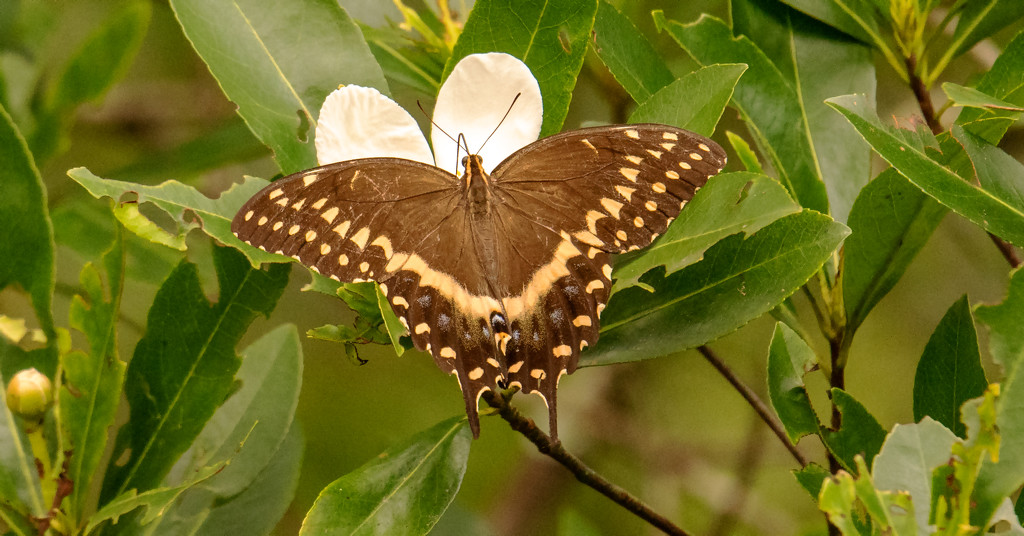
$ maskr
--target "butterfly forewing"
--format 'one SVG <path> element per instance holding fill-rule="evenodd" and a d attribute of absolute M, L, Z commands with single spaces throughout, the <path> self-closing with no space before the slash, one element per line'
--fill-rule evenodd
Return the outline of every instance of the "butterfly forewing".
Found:
<path fill-rule="evenodd" d="M 637 124 L 575 130 L 543 139 L 514 154 L 494 170 L 493 180 L 506 202 L 527 211 L 539 224 L 565 231 L 585 243 L 613 253 L 619 253 L 646 246 L 662 233 L 699 188 L 724 167 L 726 158 L 723 150 L 711 140 L 691 132 L 663 125 Z"/>
<path fill-rule="evenodd" d="M 725 153 L 709 139 L 665 125 L 630 125 L 581 129 L 546 138 L 516 152 L 497 167 L 489 179 L 482 175 L 458 178 L 435 167 L 401 159 L 378 158 L 347 161 L 302 172 L 277 181 L 249 200 L 236 215 L 231 229 L 242 240 L 267 251 L 290 256 L 321 273 L 343 282 L 376 280 L 418 348 L 429 352 L 441 370 L 457 375 L 474 435 L 478 434 L 477 400 L 484 389 L 513 386 L 542 395 L 549 407 L 552 436 L 556 433 L 556 387 L 561 374 L 574 372 L 580 352 L 598 340 L 600 314 L 607 301 L 611 285 L 610 255 L 646 246 L 666 229 L 692 195 L 725 165 Z"/>

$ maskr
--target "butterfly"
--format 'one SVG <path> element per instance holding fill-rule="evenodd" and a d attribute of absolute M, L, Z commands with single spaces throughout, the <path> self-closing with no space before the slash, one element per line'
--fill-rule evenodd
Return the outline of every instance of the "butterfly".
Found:
<path fill-rule="evenodd" d="M 657 123 L 593 127 L 564 132 L 533 142 L 509 156 L 488 174 L 479 155 L 463 157 L 461 178 L 434 166 L 398 158 L 365 158 L 338 162 L 293 174 L 270 184 L 243 205 L 232 222 L 232 232 L 244 242 L 268 252 L 291 256 L 314 271 L 341 282 L 376 281 L 417 348 L 431 354 L 439 369 L 457 377 L 474 437 L 479 437 L 478 400 L 485 390 L 515 388 L 542 396 L 548 406 L 550 435 L 557 440 L 556 388 L 561 376 L 575 371 L 580 353 L 599 339 L 600 317 L 608 299 L 612 281 L 611 255 L 645 247 L 661 234 L 700 188 L 726 165 L 725 151 L 712 140 L 691 132 Z"/>

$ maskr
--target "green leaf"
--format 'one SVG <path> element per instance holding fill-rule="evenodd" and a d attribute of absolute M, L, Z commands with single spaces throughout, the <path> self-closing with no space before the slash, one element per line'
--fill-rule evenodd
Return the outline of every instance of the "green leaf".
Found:
<path fill-rule="evenodd" d="M 171 488 L 163 487 L 139 493 L 134 489 L 128 490 L 107 503 L 90 517 L 88 524 L 83 532 L 88 534 L 101 524 L 109 520 L 116 524 L 120 517 L 138 508 L 143 507 L 147 510 L 141 520 L 141 524 L 147 524 L 160 517 L 184 491 L 214 475 L 227 464 L 222 464 L 204 468 L 190 478 L 187 482 Z"/>
<path fill-rule="evenodd" d="M 972 513 L 971 522 L 980 526 L 988 520 L 1004 498 L 1010 495 L 1024 484 L 1024 449 L 1019 448 L 1024 442 L 1024 371 L 1020 365 L 1024 352 L 1020 352 L 1020 323 L 1012 328 L 1016 333 L 993 338 L 993 350 L 999 352 L 1004 372 L 999 392 L 998 409 L 996 424 L 1002 446 L 997 463 L 987 459 L 981 469 L 972 499 L 978 506 Z M 1002 305 L 991 308 L 982 316 L 1002 327 L 1011 318 L 1024 316 L 1019 298 L 1021 282 L 1018 268 L 1011 282 L 1010 295 Z"/>
<path fill-rule="evenodd" d="M 73 351 L 61 357 L 63 376 L 57 399 L 65 443 L 60 448 L 74 453 L 68 460 L 67 477 L 76 484 L 63 506 L 70 519 L 78 526 L 87 507 L 92 481 L 106 448 L 109 429 L 114 423 L 121 397 L 126 364 L 119 357 L 117 347 L 117 330 L 123 287 L 125 254 L 120 234 L 102 259 L 103 275 L 90 263 L 83 268 L 78 282 L 86 293 L 74 296 L 70 308 L 70 326 L 87 336 L 89 352 Z"/>
<path fill-rule="evenodd" d="M 975 313 L 978 319 L 989 327 L 989 346 L 993 360 L 1001 365 L 1007 376 L 1015 375 L 1016 368 L 1024 357 L 1024 332 L 1021 328 L 1024 324 L 1024 269 L 1018 268 L 1011 272 L 1009 286 L 1006 297 L 1002 303 L 994 305 L 984 305 L 977 307 Z"/>
<path fill-rule="evenodd" d="M 388 89 L 382 71 L 367 46 L 358 27 L 335 1 L 327 0 L 300 0 L 272 5 L 258 0 L 236 0 L 232 2 L 211 2 L 204 0 L 172 0 L 170 4 L 185 34 L 219 83 L 226 96 L 238 106 L 238 112 L 256 136 L 273 151 L 281 171 L 289 173 L 317 166 L 313 137 L 320 107 L 328 94 L 343 83 L 376 88 L 387 95 Z"/>
<path fill-rule="evenodd" d="M 544 115 L 540 137 L 550 136 L 560 131 L 566 116 L 574 87 L 587 50 L 598 7 L 598 0 L 544 0 L 526 3 L 509 0 L 478 0 L 470 13 L 445 69 L 444 78 L 449 75 L 458 61 L 471 53 L 504 52 L 520 59 L 527 65 L 538 82 L 542 94 Z"/>
<path fill-rule="evenodd" d="M 256 480 L 242 492 L 221 502 L 217 502 L 194 534 L 198 536 L 220 536 L 226 534 L 270 534 L 277 523 L 284 515 L 293 499 L 299 481 L 304 445 L 304 440 L 297 423 L 293 422 L 292 428 L 270 462 L 257 476 Z"/>
<path fill-rule="evenodd" d="M 173 235 L 184 236 L 193 228 L 200 227 L 205 233 L 222 243 L 243 251 L 254 267 L 264 262 L 279 262 L 293 260 L 283 256 L 268 253 L 243 243 L 231 233 L 230 225 L 236 211 L 249 198 L 269 183 L 265 180 L 246 176 L 243 183 L 233 185 L 216 199 L 210 199 L 191 186 L 174 181 L 168 181 L 156 186 L 150 186 L 99 178 L 85 168 L 75 168 L 68 171 L 68 175 L 78 182 L 97 198 L 108 197 L 118 202 L 125 198 L 135 200 L 138 204 L 153 203 L 170 217 L 176 227 Z M 141 224 L 134 224 L 129 230 L 145 229 Z M 141 236 L 148 239 L 153 237 Z"/>
<path fill-rule="evenodd" d="M 951 53 L 954 57 L 969 50 L 981 40 L 989 37 L 1001 29 L 1015 22 L 1024 16 L 1024 4 L 1016 0 L 976 0 L 964 3 L 964 8 L 960 11 L 958 23 L 954 32 L 947 54 Z"/>
<path fill-rule="evenodd" d="M 730 131 L 726 131 L 726 135 L 735 153 L 744 167 L 746 171 L 762 174 L 765 173 L 757 158 L 757 156 L 746 141 L 738 135 Z"/>
<path fill-rule="evenodd" d="M 745 239 L 740 235 L 733 235 L 707 250 L 702 261 L 666 277 L 662 270 L 652 270 L 639 281 L 655 289 L 653 293 L 638 287 L 626 289 L 613 295 L 602 317 L 601 343 L 582 355 L 581 365 L 594 365 L 653 358 L 701 345 L 729 333 L 775 307 L 807 281 L 823 264 L 848 232 L 846 227 L 821 214 L 806 210 L 777 220 Z"/>
<path fill-rule="evenodd" d="M 879 30 L 876 20 L 877 9 L 867 0 L 781 0 L 782 2 L 867 44 L 875 43 L 879 38 Z"/>
<path fill-rule="evenodd" d="M 959 106 L 989 109 L 1000 109 L 1014 111 L 1024 111 L 1024 107 L 991 96 L 973 88 L 963 86 L 948 82 L 944 82 L 941 87 L 949 99 L 953 101 L 954 105 Z"/>
<path fill-rule="evenodd" d="M 199 486 L 223 498 L 231 497 L 251 485 L 279 449 L 291 426 L 295 415 L 301 385 L 302 355 L 298 332 L 293 324 L 285 324 L 268 332 L 242 351 L 242 362 L 234 379 L 241 385 L 211 416 L 202 431 L 165 481 L 173 484 L 202 467 L 231 458 L 231 465 Z M 244 447 L 235 454 L 240 444 Z"/>
<path fill-rule="evenodd" d="M 706 136 L 711 136 L 723 112 L 733 95 L 734 88 L 747 66 L 740 64 L 716 64 L 701 68 L 667 85 L 637 107 L 629 118 L 629 123 L 657 123 L 666 124 L 693 131 Z"/>
<path fill-rule="evenodd" d="M 796 91 L 800 113 L 801 127 L 809 140 L 811 155 L 816 167 L 814 173 L 824 181 L 832 217 L 838 221 L 845 222 L 854 199 L 871 176 L 871 148 L 838 116 L 823 101 L 830 97 L 856 92 L 867 93 L 873 103 L 876 83 L 874 63 L 871 50 L 867 47 L 837 35 L 821 23 L 774 0 L 735 0 L 731 3 L 734 34 L 747 36 L 763 51 Z M 775 146 L 783 158 L 793 158 L 785 147 Z"/>
<path fill-rule="evenodd" d="M 886 437 L 886 432 L 874 417 L 853 397 L 841 389 L 833 388 L 831 392 L 833 403 L 839 410 L 842 416 L 840 430 L 830 430 L 823 427 L 820 432 L 822 439 L 826 446 L 847 470 L 855 470 L 854 458 L 858 455 L 862 455 L 870 466 L 874 458 L 879 451 Z"/>
<path fill-rule="evenodd" d="M 948 428 L 928 417 L 924 417 L 918 424 L 897 424 L 889 434 L 875 460 L 872 473 L 875 485 L 879 490 L 904 491 L 909 493 L 915 506 L 915 515 L 919 528 L 928 526 L 929 510 L 928 506 L 931 501 L 931 480 L 934 469 L 949 462 L 952 445 L 958 439 Z"/>
<path fill-rule="evenodd" d="M 817 359 L 812 349 L 792 330 L 784 324 L 777 322 L 769 350 L 768 361 L 768 391 L 772 405 L 784 426 L 788 437 L 794 443 L 804 436 L 817 433 L 820 427 L 805 386 L 803 378 L 817 363 Z"/>
<path fill-rule="evenodd" d="M 113 206 L 113 214 L 122 226 L 141 238 L 157 244 L 163 245 L 184 252 L 187 248 L 184 234 L 173 235 L 142 214 L 137 203 L 121 203 Z"/>
<path fill-rule="evenodd" d="M 867 106 L 861 96 L 849 95 L 828 100 L 829 104 L 842 113 L 857 129 L 880 155 L 923 191 L 954 211 L 978 225 L 1016 245 L 1024 245 L 1024 206 L 1007 204 L 1006 200 L 988 189 L 975 187 L 962 179 L 953 171 L 932 159 L 920 148 L 904 139 L 903 135 L 882 124 L 874 111 Z M 1020 181 L 1020 177 L 1006 177 L 1007 182 Z M 1006 163 L 997 161 L 998 166 Z"/>
<path fill-rule="evenodd" d="M 664 234 L 655 243 L 639 252 L 622 255 L 615 261 L 615 292 L 638 284 L 641 276 L 655 267 L 665 266 L 668 276 L 700 260 L 711 246 L 730 235 L 741 233 L 748 236 L 776 220 L 799 211 L 799 207 L 791 199 L 783 187 L 767 176 L 746 172 L 720 174 L 712 179 L 699 191 Z"/>
<path fill-rule="evenodd" d="M 981 188 L 1009 207 L 1011 207 L 1024 220 L 1024 165 L 1001 149 L 966 131 L 960 125 L 954 125 L 952 131 L 955 138 L 961 143 L 972 163 Z"/>
<path fill-rule="evenodd" d="M 841 281 L 846 318 L 847 340 L 852 340 L 852 336 L 873 308 L 896 284 L 946 214 L 947 209 L 923 193 L 891 167 L 879 175 L 862 190 L 850 212 L 849 223 L 852 233 L 844 243 Z"/>
<path fill-rule="evenodd" d="M 660 90 L 674 81 L 675 77 L 664 61 L 651 44 L 645 35 L 638 30 L 632 21 L 606 0 L 600 0 L 594 25 L 594 40 L 593 47 L 598 56 L 614 77 L 637 103 L 644 103 Z"/>
<path fill-rule="evenodd" d="M 996 59 L 992 67 L 978 82 L 976 88 L 981 93 L 1018 106 L 1024 105 L 1024 31 L 1017 34 Z M 1019 117 L 1020 113 L 998 110 L 989 110 L 966 108 L 958 116 L 957 123 L 965 126 L 967 130 L 981 137 L 992 144 L 998 144 L 1007 130 Z"/>
<path fill-rule="evenodd" d="M 40 326 L 50 339 L 55 335 L 51 301 L 55 282 L 53 229 L 47 210 L 47 197 L 43 183 L 27 145 L 7 111 L 0 107 L 0 169 L 0 228 L 4 228 L 4 239 L 0 241 L 0 290 L 12 284 L 18 284 L 29 293 Z"/>
<path fill-rule="evenodd" d="M 361 534 L 417 535 L 426 534 L 448 507 L 461 485 L 472 440 L 464 415 L 442 422 L 384 453 L 352 472 L 335 481 L 322 491 L 304 520 L 300 535 L 352 535 Z"/>
<path fill-rule="evenodd" d="M 770 160 L 781 181 L 793 194 L 802 206 L 827 213 L 828 201 L 824 184 L 821 180 L 814 153 L 806 128 L 805 115 L 798 95 L 789 82 L 765 54 L 746 37 L 733 37 L 731 29 L 724 21 L 704 14 L 697 22 L 686 25 L 666 20 L 661 12 L 655 12 L 656 25 L 667 31 L 687 52 L 703 65 L 719 63 L 743 63 L 748 65 L 748 70 L 737 85 L 733 98 L 733 104 L 747 123 L 761 152 Z M 794 128 L 793 121 L 778 121 L 778 117 L 801 118 L 800 128 Z"/>
<path fill-rule="evenodd" d="M 966 437 L 966 430 L 960 419 L 960 408 L 965 401 L 982 395 L 988 384 L 981 363 L 981 357 L 973 320 L 966 295 L 951 306 L 932 334 L 919 361 L 915 377 L 913 407 L 915 420 L 919 421 L 926 416 L 933 418 L 960 437 Z"/>
<path fill-rule="evenodd" d="M 111 465 L 104 479 L 100 504 L 133 488 L 144 490 L 152 488 L 161 481 L 181 454 L 186 451 L 218 406 L 223 403 L 230 390 L 241 361 L 233 349 L 250 323 L 260 314 L 269 315 L 287 282 L 288 266 L 275 264 L 267 271 L 252 269 L 242 255 L 229 248 L 216 248 L 213 253 L 220 291 L 220 302 L 210 305 L 200 287 L 196 265 L 183 262 L 162 285 L 149 311 L 146 334 L 138 343 L 126 374 L 126 395 L 132 418 L 118 433 L 112 458 L 128 457 L 122 465 Z"/>
<path fill-rule="evenodd" d="M 816 500 L 819 496 L 823 482 L 832 475 L 827 469 L 813 462 L 800 469 L 792 471 L 800 485 Z"/>
<path fill-rule="evenodd" d="M 38 161 L 44 161 L 62 149 L 61 145 L 65 143 L 66 132 L 75 108 L 82 104 L 99 99 L 127 72 L 139 49 L 148 27 L 152 9 L 148 1 L 132 1 L 116 12 L 99 26 L 82 44 L 69 59 L 48 89 L 37 122 L 37 127 L 30 137 L 30 145 Z"/>
<path fill-rule="evenodd" d="M 301 458 L 301 452 L 283 452 L 302 440 L 295 428 L 294 418 L 301 383 L 302 357 L 299 336 L 294 325 L 286 324 L 272 330 L 251 344 L 242 352 L 243 360 L 235 379 L 241 386 L 213 415 L 189 449 L 181 458 L 164 481 L 165 485 L 184 480 L 198 469 L 217 461 L 231 460 L 230 464 L 216 475 L 187 491 L 150 529 L 150 533 L 194 533 L 195 526 L 202 525 L 207 533 L 217 533 L 215 528 L 229 522 L 240 524 L 260 519 L 262 524 L 273 523 L 282 515 L 287 504 L 279 504 L 283 497 L 290 499 L 299 473 L 267 475 L 276 465 L 294 466 Z M 264 512 L 265 503 L 247 512 L 238 511 L 242 505 L 267 494 L 277 498 L 277 508 Z M 259 482 L 268 480 L 289 482 L 278 494 Z M 233 507 L 221 511 L 213 523 L 208 516 L 232 503 Z M 249 494 L 245 499 L 239 496 Z"/>

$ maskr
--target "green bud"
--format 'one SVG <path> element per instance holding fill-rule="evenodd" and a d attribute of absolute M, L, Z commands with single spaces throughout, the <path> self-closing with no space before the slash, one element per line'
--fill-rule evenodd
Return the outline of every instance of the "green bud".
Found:
<path fill-rule="evenodd" d="M 31 368 L 18 372 L 8 384 L 6 394 L 6 402 L 9 409 L 15 414 L 30 420 L 37 420 L 41 418 L 53 403 L 53 390 L 51 381 L 46 376 L 35 369 Z"/>

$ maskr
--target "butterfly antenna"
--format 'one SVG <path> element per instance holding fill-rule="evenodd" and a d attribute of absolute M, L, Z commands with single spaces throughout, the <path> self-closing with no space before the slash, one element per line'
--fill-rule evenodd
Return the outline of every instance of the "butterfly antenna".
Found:
<path fill-rule="evenodd" d="M 516 102 L 522 93 L 520 91 L 513 99 L 508 109 L 502 118 L 499 122 L 494 129 L 477 150 L 475 154 L 479 154 L 479 153 L 495 133 L 510 113 Z"/>
<path fill-rule="evenodd" d="M 458 140 L 449 134 L 436 123 L 433 120 L 431 116 L 427 113 L 422 105 L 418 99 L 416 102 L 418 107 L 431 124 L 431 125 L 435 127 L 447 137 L 452 141 L 458 144 Z"/>

